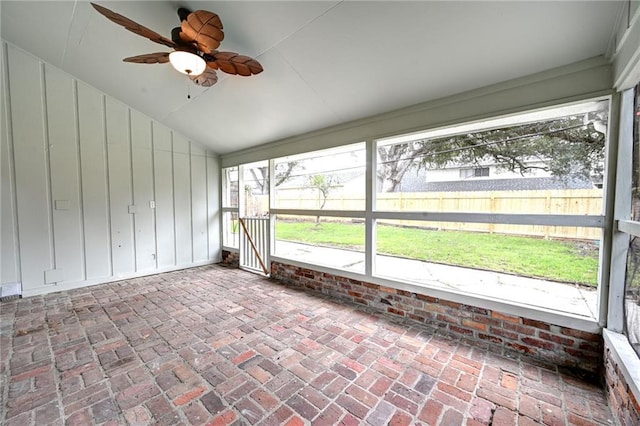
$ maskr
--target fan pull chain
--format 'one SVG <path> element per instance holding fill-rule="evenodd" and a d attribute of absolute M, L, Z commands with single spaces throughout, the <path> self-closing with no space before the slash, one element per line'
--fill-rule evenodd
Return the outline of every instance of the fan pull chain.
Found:
<path fill-rule="evenodd" d="M 189 85 L 190 80 L 188 74 L 186 79 L 187 89 L 187 99 L 191 99 L 190 92 L 190 83 Z"/>

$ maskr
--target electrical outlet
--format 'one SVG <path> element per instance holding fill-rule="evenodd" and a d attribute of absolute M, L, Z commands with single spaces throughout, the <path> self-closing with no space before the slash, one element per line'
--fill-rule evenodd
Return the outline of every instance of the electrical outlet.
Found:
<path fill-rule="evenodd" d="M 150 200 L 149 203 L 149 208 L 153 209 L 157 206 L 156 205 L 154 200 Z"/>

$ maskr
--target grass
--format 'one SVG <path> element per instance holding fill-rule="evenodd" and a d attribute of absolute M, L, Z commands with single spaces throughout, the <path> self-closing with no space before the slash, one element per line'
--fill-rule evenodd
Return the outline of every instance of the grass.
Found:
<path fill-rule="evenodd" d="M 458 231 L 440 231 L 382 225 L 378 225 L 377 241 L 378 253 L 426 261 L 501 272 L 556 281 L 582 284 L 597 286 L 598 250 L 594 243 L 560 241 L 530 237 L 503 235 Z M 278 221 L 276 225 L 277 239 L 331 247 L 364 250 L 364 224 L 359 224 L 324 222 L 317 224 L 310 222 L 290 222 Z"/>

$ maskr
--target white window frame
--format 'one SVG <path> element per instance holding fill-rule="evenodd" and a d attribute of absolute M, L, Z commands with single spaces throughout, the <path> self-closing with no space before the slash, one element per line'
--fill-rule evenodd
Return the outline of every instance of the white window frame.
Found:
<path fill-rule="evenodd" d="M 221 216 L 222 219 L 220 223 L 221 241 L 223 242 L 222 247 L 223 250 L 231 252 L 239 252 L 239 247 L 229 246 L 225 244 L 225 233 L 224 231 L 225 213 L 235 213 L 239 217 L 241 197 L 240 186 L 240 166 L 231 166 L 222 168 L 221 169 L 221 203 L 220 201 L 222 215 Z M 225 173 L 226 169 L 237 167 L 238 179 L 238 205 L 235 207 L 226 206 L 225 202 L 225 194 L 230 186 Z"/>
<path fill-rule="evenodd" d="M 366 153 L 365 196 L 365 210 L 347 210 L 280 209 L 275 207 L 273 179 L 270 179 L 269 197 L 270 203 L 270 235 L 275 236 L 275 216 L 280 215 L 293 215 L 348 218 L 363 218 L 365 222 L 365 274 L 357 273 L 316 264 L 300 262 L 290 258 L 279 257 L 274 251 L 275 237 L 271 241 L 269 257 L 272 260 L 413 292 L 422 292 L 451 301 L 473 305 L 590 332 L 599 332 L 605 326 L 607 318 L 608 285 L 610 272 L 609 263 L 611 251 L 610 232 L 613 216 L 613 202 L 606 203 L 615 186 L 610 176 L 604 187 L 603 195 L 605 202 L 604 212 L 600 215 L 503 214 L 458 212 L 454 213 L 432 212 L 405 212 L 377 211 L 376 206 L 376 198 L 377 140 L 388 139 L 388 134 L 382 138 L 369 138 L 365 139 Z M 452 291 L 433 286 L 414 284 L 375 275 L 376 241 L 376 223 L 378 219 L 463 222 L 475 223 L 588 227 L 603 229 L 603 234 L 598 281 L 598 318 L 595 320 L 568 313 L 563 313 L 529 305 L 494 300 L 473 294 Z M 606 150 L 606 173 L 610 173 L 616 161 L 616 144 L 609 124 Z M 609 123 L 614 123 L 615 106 L 611 95 L 581 99 L 576 102 L 600 101 L 607 100 L 610 106 Z M 269 160 L 269 173 L 273 174 L 275 157 Z M 356 140 L 342 144 L 347 145 L 359 142 Z M 305 151 L 311 153 L 320 150 Z"/>
<path fill-rule="evenodd" d="M 631 220 L 633 157 L 633 131 L 635 111 L 635 96 L 634 89 L 628 89 L 621 93 L 618 123 L 617 148 L 617 163 L 615 181 L 614 220 L 612 231 L 612 241 L 608 303 L 607 326 L 603 333 L 605 343 L 611 350 L 611 356 L 617 364 L 629 388 L 636 398 L 640 397 L 640 358 L 633 349 L 627 337 L 624 333 L 625 323 L 624 312 L 626 267 L 628 251 L 629 236 L 640 236 L 640 222 Z"/>
<path fill-rule="evenodd" d="M 584 319 L 568 313 L 558 313 L 527 305 L 487 300 L 479 296 L 464 295 L 474 297 L 471 303 L 477 306 L 500 310 L 504 312 L 588 331 L 597 332 L 605 325 L 607 311 L 610 247 L 607 229 L 612 220 L 613 206 L 607 206 L 606 201 L 614 191 L 613 181 L 609 178 L 609 185 L 604 187 L 603 198 L 605 200 L 603 213 L 599 215 L 571 215 L 475 213 L 463 212 L 412 212 L 378 211 L 374 208 L 371 213 L 375 225 L 375 220 L 380 219 L 443 222 L 456 222 L 521 225 L 576 226 L 602 229 L 603 233 L 600 254 L 597 303 L 598 316 L 595 321 Z M 615 111 L 614 100 L 610 95 L 591 99 L 585 99 L 579 102 L 608 100 L 610 109 L 607 142 L 605 149 L 605 177 L 615 167 L 616 145 L 611 130 L 612 116 Z M 469 299 L 452 292 L 447 297 L 446 292 L 443 298 L 468 304 Z M 377 139 L 371 147 L 373 154 L 371 160 L 372 167 L 375 172 L 377 156 L 375 154 Z M 384 285 L 397 286 L 398 282 L 384 278 Z M 431 293 L 440 289 L 424 285 Z M 375 200 L 376 191 L 366 193 Z M 382 280 L 374 274 L 368 278 Z M 388 136 L 382 140 L 389 140 Z"/>

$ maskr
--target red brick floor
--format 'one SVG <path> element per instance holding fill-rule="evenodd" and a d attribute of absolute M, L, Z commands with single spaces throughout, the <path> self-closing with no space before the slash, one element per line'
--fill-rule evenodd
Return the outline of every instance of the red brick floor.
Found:
<path fill-rule="evenodd" d="M 318 295 L 301 292 L 242 271 L 213 266 L 91 287 L 74 291 L 0 303 L 1 330 L 2 425 L 83 424 L 174 424 L 352 425 L 361 424 L 382 425 L 427 424 L 452 425 L 613 424 L 602 390 L 553 368 L 495 354 L 484 348 L 447 338 L 415 324 L 397 322 L 338 303 Z"/>

